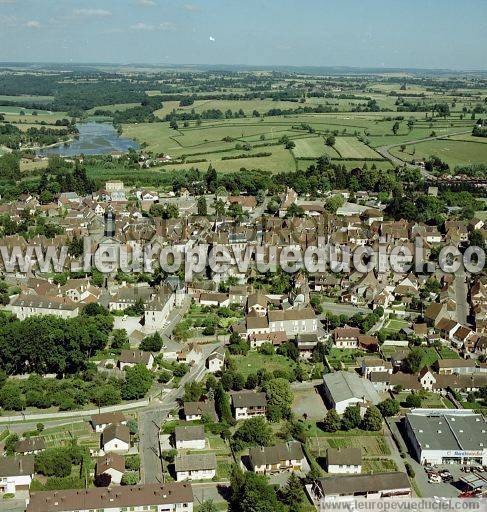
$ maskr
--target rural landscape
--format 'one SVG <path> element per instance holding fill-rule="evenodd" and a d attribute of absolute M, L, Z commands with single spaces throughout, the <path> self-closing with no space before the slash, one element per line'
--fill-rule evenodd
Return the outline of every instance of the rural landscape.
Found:
<path fill-rule="evenodd" d="M 463 3 L 309 0 L 274 3 L 246 1 L 81 0 L 0 0 L 0 512 L 301 512 L 396 508 L 487 511 L 487 71 L 485 31 L 472 24 L 487 18 L 485 1 L 467 0 Z"/>

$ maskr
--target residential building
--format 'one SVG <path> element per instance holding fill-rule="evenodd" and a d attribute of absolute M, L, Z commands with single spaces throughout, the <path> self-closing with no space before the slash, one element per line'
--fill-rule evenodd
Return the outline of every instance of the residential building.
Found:
<path fill-rule="evenodd" d="M 88 512 L 96 510 L 98 512 L 116 512 L 150 510 L 157 512 L 192 512 L 194 499 L 191 485 L 187 483 L 170 482 L 162 484 L 150 484 L 131 486 L 122 486 L 69 490 L 32 492 L 26 512 Z"/>
<path fill-rule="evenodd" d="M 34 457 L 30 455 L 25 456 L 7 457 L 0 457 L 0 495 L 10 493 L 14 494 L 19 491 L 23 490 L 28 491 L 34 475 L 35 474 L 34 465 Z"/>
<path fill-rule="evenodd" d="M 175 445 L 176 449 L 205 449 L 206 445 L 204 430 L 204 427 L 201 425 L 183 425 L 175 428 Z"/>
<path fill-rule="evenodd" d="M 43 437 L 33 437 L 31 438 L 22 439 L 17 442 L 15 446 L 15 452 L 24 455 L 34 455 L 43 451 L 46 447 L 45 442 Z"/>
<path fill-rule="evenodd" d="M 96 476 L 104 473 L 110 475 L 111 479 L 111 484 L 115 484 L 120 485 L 122 477 L 125 471 L 125 460 L 123 456 L 119 454 L 110 452 L 102 456 L 97 459 L 95 472 Z"/>
<path fill-rule="evenodd" d="M 108 452 L 122 453 L 127 452 L 130 448 L 130 432 L 127 426 L 119 424 L 113 424 L 106 427 L 102 433 L 101 440 L 102 447 L 106 454 Z"/>
<path fill-rule="evenodd" d="M 126 426 L 127 420 L 123 412 L 109 412 L 107 413 L 102 413 L 91 416 L 90 422 L 94 430 L 99 433 L 103 432 L 107 426 L 115 424 L 122 424 Z"/>
<path fill-rule="evenodd" d="M 235 419 L 238 420 L 245 419 L 256 416 L 265 416 L 266 414 L 267 403 L 266 394 L 262 392 L 244 391 L 232 393 L 232 407 Z"/>
<path fill-rule="evenodd" d="M 223 370 L 224 365 L 225 361 L 225 350 L 223 347 L 219 347 L 213 351 L 208 357 L 206 363 L 207 368 L 210 373 L 215 373 Z"/>
<path fill-rule="evenodd" d="M 186 421 L 190 421 L 201 420 L 204 415 L 209 418 L 214 422 L 218 422 L 218 417 L 215 408 L 215 403 L 213 399 L 208 401 L 200 402 L 184 402 L 183 410 Z"/>
<path fill-rule="evenodd" d="M 175 458 L 174 463 L 177 480 L 178 482 L 188 480 L 210 480 L 216 476 L 217 462 L 215 453 L 207 453 L 205 454 L 194 454 L 184 455 L 180 454 Z"/>
<path fill-rule="evenodd" d="M 362 456 L 360 448 L 344 448 L 338 449 L 332 448 L 328 448 L 327 453 L 327 469 L 328 473 L 345 474 L 360 474 L 362 470 Z"/>
<path fill-rule="evenodd" d="M 278 473 L 284 471 L 292 471 L 301 470 L 304 457 L 303 451 L 300 443 L 296 441 L 289 442 L 267 447 L 251 447 L 249 451 L 249 458 L 251 466 L 254 472 L 264 474 Z"/>
<path fill-rule="evenodd" d="M 33 316 L 53 315 L 65 319 L 73 318 L 79 315 L 79 304 L 72 301 L 65 297 L 55 297 L 21 294 L 5 307 L 11 311 L 20 321 Z"/>
<path fill-rule="evenodd" d="M 132 367 L 136 365 L 140 364 L 144 365 L 147 369 L 152 370 L 154 362 L 154 357 L 152 353 L 139 350 L 131 349 L 123 349 L 119 357 L 118 364 L 119 368 L 122 370 L 127 367 Z"/>

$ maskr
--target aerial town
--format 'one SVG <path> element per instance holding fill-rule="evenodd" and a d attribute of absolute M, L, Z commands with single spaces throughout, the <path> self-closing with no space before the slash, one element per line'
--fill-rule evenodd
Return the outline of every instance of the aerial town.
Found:
<path fill-rule="evenodd" d="M 331 15 L 323 1 L 289 2 L 278 10 L 264 2 L 164 2 L 160 0 L 43 1 L 0 0 L 0 512 L 307 512 L 416 503 L 422 508 L 487 510 L 487 72 L 485 31 L 475 30 L 454 10 L 412 0 L 407 8 L 380 0 L 342 2 Z M 462 6 L 472 19 L 487 19 L 486 3 L 468 0 Z M 353 48 L 345 45 L 343 34 L 353 35 Z"/>

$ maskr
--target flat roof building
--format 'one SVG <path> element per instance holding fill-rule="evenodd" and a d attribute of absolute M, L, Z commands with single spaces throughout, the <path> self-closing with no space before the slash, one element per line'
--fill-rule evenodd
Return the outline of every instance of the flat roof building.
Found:
<path fill-rule="evenodd" d="M 487 465 L 487 422 L 483 416 L 468 410 L 427 410 L 423 411 L 414 410 L 405 417 L 406 434 L 416 458 L 421 464 L 446 464 L 450 463 L 463 464 L 478 464 Z"/>

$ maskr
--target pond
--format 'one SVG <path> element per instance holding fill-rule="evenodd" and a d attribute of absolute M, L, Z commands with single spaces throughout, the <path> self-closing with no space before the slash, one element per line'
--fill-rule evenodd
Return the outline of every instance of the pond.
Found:
<path fill-rule="evenodd" d="M 76 125 L 79 132 L 79 136 L 71 142 L 66 143 L 42 149 L 36 153 L 40 156 L 58 155 L 68 157 L 74 156 L 82 154 L 89 155 L 107 154 L 114 152 L 125 152 L 132 148 L 137 150 L 139 147 L 138 143 L 130 139 L 124 138 L 120 136 L 112 124 L 108 123 L 103 123 L 90 122 L 86 123 L 80 123 Z"/>

